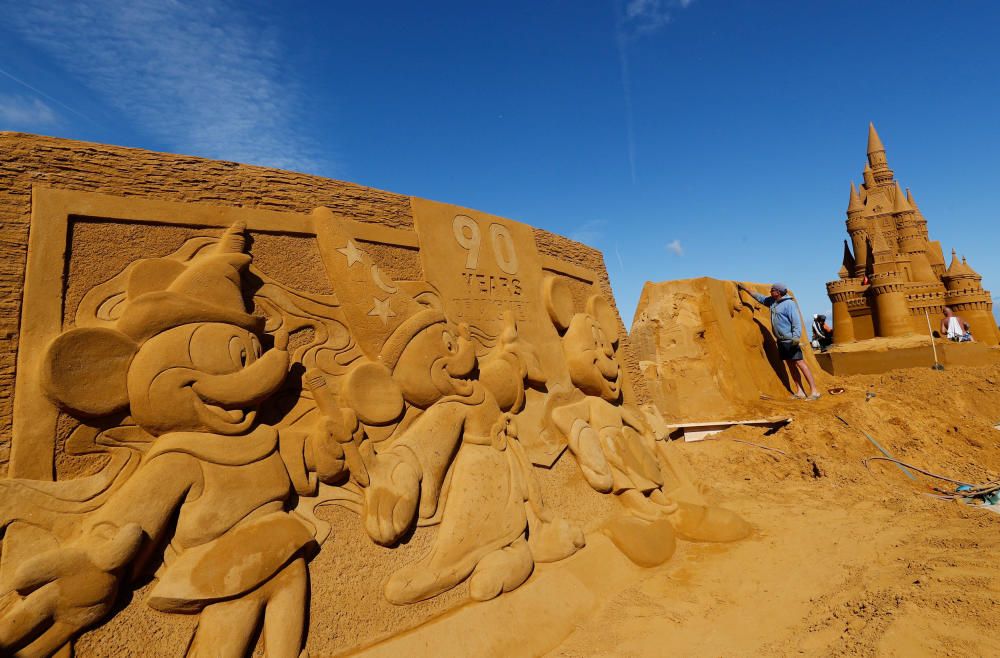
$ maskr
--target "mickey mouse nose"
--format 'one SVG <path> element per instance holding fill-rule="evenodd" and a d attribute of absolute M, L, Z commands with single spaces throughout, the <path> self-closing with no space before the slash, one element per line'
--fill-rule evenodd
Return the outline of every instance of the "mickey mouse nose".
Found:
<path fill-rule="evenodd" d="M 285 350 L 273 349 L 246 367 L 233 373 L 220 375 L 203 375 L 191 387 L 203 401 L 227 408 L 247 408 L 257 405 L 272 395 L 284 382 L 289 366 L 289 355 Z"/>

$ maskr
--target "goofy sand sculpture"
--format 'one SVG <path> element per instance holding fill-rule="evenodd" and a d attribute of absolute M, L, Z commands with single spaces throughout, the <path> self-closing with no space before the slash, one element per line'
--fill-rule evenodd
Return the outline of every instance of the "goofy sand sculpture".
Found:
<path fill-rule="evenodd" d="M 27 656 L 51 655 L 85 630 L 101 623 L 116 611 L 123 590 L 154 580 L 145 602 L 158 611 L 199 615 L 186 655 L 247 656 L 261 640 L 267 657 L 297 657 L 303 652 L 310 601 L 309 565 L 331 532 L 316 508 L 334 503 L 359 513 L 366 534 L 379 546 L 394 547 L 424 526 L 438 526 L 430 550 L 383 581 L 384 598 L 400 606 L 432 598 L 467 580 L 469 596 L 481 602 L 516 588 L 528 579 L 537 563 L 562 560 L 585 546 L 584 532 L 546 508 L 525 446 L 518 417 L 529 396 L 547 395 L 546 427 L 568 445 L 586 480 L 597 491 L 617 494 L 624 510 L 606 528 L 617 546 L 636 563 L 649 566 L 670 558 L 675 538 L 720 541 L 743 537 L 749 526 L 730 512 L 708 506 L 668 447 L 656 439 L 640 409 L 624 403 L 615 317 L 600 296 L 577 313 L 568 290 L 547 281 L 544 299 L 561 339 L 573 389 L 551 381 L 511 313 L 503 314 L 501 334 L 477 345 L 467 325 L 450 322 L 433 285 L 390 280 L 325 210 L 313 213 L 335 258 L 325 264 L 337 295 L 307 295 L 283 287 L 252 268 L 244 227 L 237 223 L 218 238 L 192 238 L 169 256 L 139 260 L 83 298 L 75 323 L 48 346 L 42 375 L 46 395 L 80 425 L 67 440 L 66 452 L 101 454 L 102 466 L 90 476 L 64 481 L 0 480 L 0 526 L 6 530 L 0 562 L 0 653 Z"/>

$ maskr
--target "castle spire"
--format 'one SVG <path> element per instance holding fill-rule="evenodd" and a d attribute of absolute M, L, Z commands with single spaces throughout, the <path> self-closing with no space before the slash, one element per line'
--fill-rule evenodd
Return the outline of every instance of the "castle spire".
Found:
<path fill-rule="evenodd" d="M 979 276 L 978 272 L 977 272 L 969 265 L 968 264 L 965 256 L 963 254 L 962 259 L 962 263 L 968 271 L 971 274 L 975 276 Z"/>
<path fill-rule="evenodd" d="M 839 274 L 840 278 L 846 278 L 851 275 L 849 273 L 854 271 L 856 265 L 856 261 L 851 251 L 847 240 L 844 240 L 844 249 L 841 269 Z"/>
<path fill-rule="evenodd" d="M 893 181 L 893 171 L 888 167 L 884 146 L 876 131 L 873 122 L 869 124 L 868 146 L 868 160 L 872 169 L 872 173 L 875 183 L 880 186 L 885 186 Z"/>
<path fill-rule="evenodd" d="M 952 251 L 952 262 L 945 273 L 945 277 L 952 281 L 959 281 L 977 277 L 981 278 L 967 263 L 964 256 L 960 260 L 956 253 L 955 248 Z"/>
<path fill-rule="evenodd" d="M 914 210 L 909 206 L 902 191 L 897 181 L 895 188 L 895 196 L 893 208 L 893 213 L 897 214 L 902 213 L 911 212 Z"/>
<path fill-rule="evenodd" d="M 863 210 L 864 207 L 853 182 L 853 180 L 850 185 L 850 189 L 849 204 L 847 209 L 847 213 L 849 216 L 856 212 Z"/>
<path fill-rule="evenodd" d="M 953 247 L 952 252 L 952 259 L 947 271 L 949 275 L 950 274 L 957 273 L 960 267 L 958 258 L 955 250 Z"/>
<path fill-rule="evenodd" d="M 864 187 L 869 190 L 873 188 L 875 184 L 873 173 L 870 163 L 866 162 L 863 172 Z"/>
<path fill-rule="evenodd" d="M 869 156 L 873 155 L 874 153 L 886 151 L 880 139 L 874 126 L 873 122 L 870 121 L 869 128 L 867 152 Z"/>
<path fill-rule="evenodd" d="M 916 217 L 919 230 L 925 241 L 930 241 L 926 220 L 918 206 L 909 188 L 906 188 L 906 198 L 907 202 L 914 212 Z M 940 265 L 944 265 L 942 254 Z"/>

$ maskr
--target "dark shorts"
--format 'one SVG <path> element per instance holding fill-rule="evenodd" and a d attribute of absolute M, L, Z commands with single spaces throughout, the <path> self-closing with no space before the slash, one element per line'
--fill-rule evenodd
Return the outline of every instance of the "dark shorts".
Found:
<path fill-rule="evenodd" d="M 792 341 L 778 340 L 778 352 L 781 359 L 795 361 L 803 360 L 803 354 L 799 341 Z"/>

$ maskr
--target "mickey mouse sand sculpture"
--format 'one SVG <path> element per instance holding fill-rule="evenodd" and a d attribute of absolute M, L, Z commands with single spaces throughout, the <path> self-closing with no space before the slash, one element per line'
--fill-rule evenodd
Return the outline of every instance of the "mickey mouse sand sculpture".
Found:
<path fill-rule="evenodd" d="M 143 561 L 162 551 L 162 566 L 147 601 L 151 607 L 165 612 L 201 613 L 188 655 L 242 656 L 254 645 L 261 626 L 268 657 L 298 657 L 302 648 L 308 599 L 307 557 L 315 547 L 313 529 L 290 511 L 296 492 L 309 494 L 317 478 L 333 482 L 344 475 L 343 452 L 323 422 L 311 432 L 281 431 L 256 421 L 257 407 L 282 386 L 289 371 L 287 336 L 276 335 L 274 347 L 265 351 L 261 342 L 263 319 L 246 313 L 240 280 L 251 259 L 244 251 L 244 226 L 235 225 L 212 248 L 204 249 L 186 262 L 164 258 L 141 260 L 129 268 L 125 306 L 113 327 L 85 327 L 66 330 L 49 347 L 43 375 L 47 393 L 61 408 L 83 419 L 127 412 L 149 442 L 136 469 L 122 475 L 108 496 L 58 541 L 43 542 L 34 556 L 20 562 L 6 586 L 14 600 L 0 614 L 0 652 L 24 655 L 48 655 L 82 630 L 101 621 L 111 610 L 117 595 Z"/>
<path fill-rule="evenodd" d="M 613 520 L 607 529 L 617 546 L 638 563 L 649 566 L 666 561 L 674 551 L 674 536 L 693 541 L 732 541 L 747 536 L 752 529 L 737 515 L 725 509 L 708 505 L 658 440 L 640 409 L 623 402 L 623 371 L 617 355 L 618 335 L 617 319 L 603 297 L 595 294 L 588 298 L 584 312 L 575 312 L 571 294 L 564 281 L 551 277 L 544 282 L 544 296 L 550 318 L 562 337 L 563 350 L 575 391 L 551 412 L 552 421 L 563 434 L 587 482 L 597 491 L 616 494 L 628 513 Z"/>

